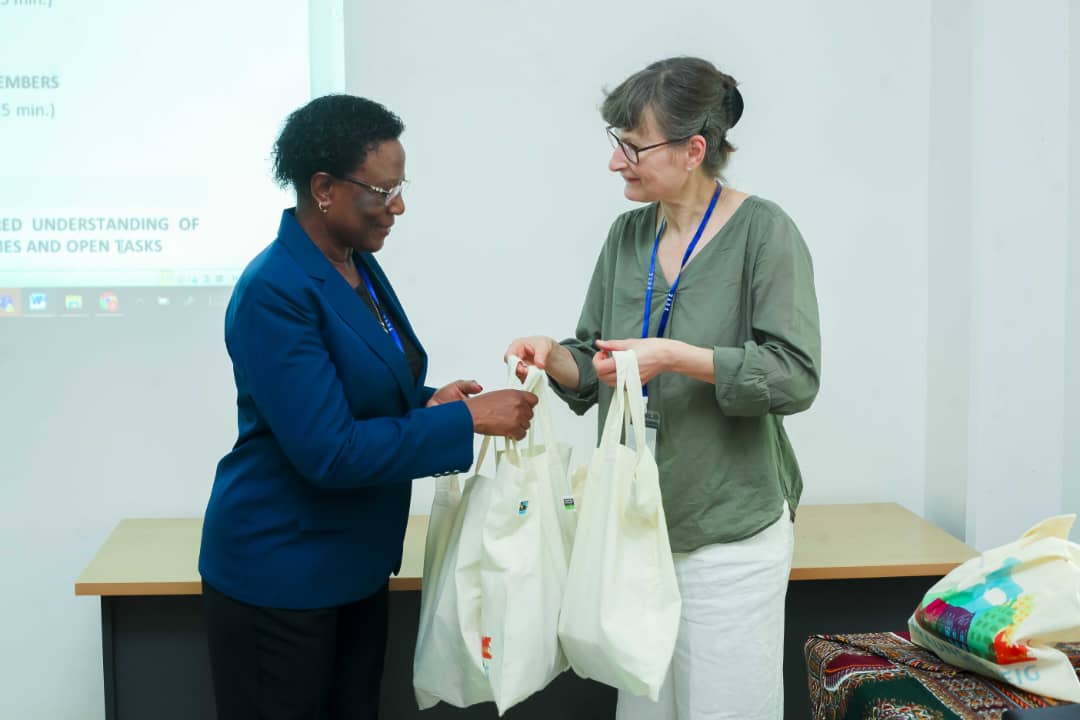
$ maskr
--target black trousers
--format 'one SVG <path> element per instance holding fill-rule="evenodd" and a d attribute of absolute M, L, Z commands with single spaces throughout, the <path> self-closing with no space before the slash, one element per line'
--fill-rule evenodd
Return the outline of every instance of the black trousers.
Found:
<path fill-rule="evenodd" d="M 285 610 L 246 605 L 203 583 L 203 602 L 218 720 L 374 720 L 378 717 L 379 695 L 387 637 L 388 592 L 386 585 L 370 597 L 347 605 L 316 610 Z"/>

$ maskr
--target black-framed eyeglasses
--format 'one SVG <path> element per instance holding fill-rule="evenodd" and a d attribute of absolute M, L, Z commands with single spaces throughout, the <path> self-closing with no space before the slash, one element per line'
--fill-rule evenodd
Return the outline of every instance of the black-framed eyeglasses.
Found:
<path fill-rule="evenodd" d="M 346 176 L 333 176 L 339 179 L 351 183 L 366 189 L 382 197 L 385 205 L 389 206 L 395 199 L 401 195 L 405 187 L 409 181 L 404 179 L 397 185 L 388 189 L 373 185 L 357 179 Z"/>
<path fill-rule="evenodd" d="M 620 138 L 614 131 L 614 126 L 607 126 L 606 132 L 613 147 L 621 150 L 628 161 L 632 164 L 637 164 L 639 160 L 639 155 L 644 151 L 668 145 L 684 142 L 695 136 L 693 135 L 687 136 L 682 138 L 674 139 L 642 147 L 638 147 L 631 143 Z"/>

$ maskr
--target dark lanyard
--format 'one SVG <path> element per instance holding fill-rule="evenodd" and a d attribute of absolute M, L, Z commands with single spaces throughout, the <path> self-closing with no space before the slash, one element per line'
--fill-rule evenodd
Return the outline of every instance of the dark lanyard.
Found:
<path fill-rule="evenodd" d="M 383 326 L 399 350 L 404 353 L 403 343 L 388 314 L 383 310 L 370 278 L 365 269 L 358 264 L 358 268 L 368 290 L 377 314 L 381 319 Z"/>
<path fill-rule="evenodd" d="M 692 240 L 686 250 L 682 259 L 679 273 L 668 291 L 662 316 L 657 331 L 657 337 L 663 337 L 670 315 L 682 271 L 687 264 L 711 216 L 722 190 L 722 186 L 717 182 L 717 187 L 711 199 L 710 203 Z M 649 337 L 649 328 L 655 278 L 658 249 L 662 236 L 666 229 L 666 218 L 661 224 L 655 239 L 651 260 L 646 291 L 642 335 L 643 339 Z"/>

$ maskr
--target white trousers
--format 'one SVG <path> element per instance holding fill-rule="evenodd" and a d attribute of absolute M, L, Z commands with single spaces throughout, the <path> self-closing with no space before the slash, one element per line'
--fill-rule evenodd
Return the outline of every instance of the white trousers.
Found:
<path fill-rule="evenodd" d="M 793 551 L 793 526 L 786 505 L 780 519 L 757 535 L 739 542 L 709 545 L 687 554 L 674 554 L 675 569 L 682 598 L 682 610 L 674 656 L 657 701 L 619 691 L 616 720 L 783 720 L 783 680 L 782 676 L 785 598 Z"/>

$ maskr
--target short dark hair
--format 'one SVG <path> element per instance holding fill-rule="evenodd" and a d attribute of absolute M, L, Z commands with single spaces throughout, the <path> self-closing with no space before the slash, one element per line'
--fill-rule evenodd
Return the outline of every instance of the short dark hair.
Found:
<path fill-rule="evenodd" d="M 274 177 L 281 186 L 292 185 L 300 195 L 306 193 L 312 176 L 318 172 L 326 172 L 339 177 L 348 174 L 365 161 L 368 152 L 382 142 L 399 138 L 405 127 L 399 117 L 377 102 L 360 97 L 343 94 L 331 94 L 314 99 L 289 115 L 273 149 Z"/>
<path fill-rule="evenodd" d="M 726 139 L 727 132 L 738 122 L 743 110 L 743 102 L 734 78 L 720 71 L 708 61 L 693 57 L 675 57 L 655 62 L 626 79 L 606 96 L 601 108 L 602 117 L 609 125 L 622 129 L 637 128 L 646 109 L 652 110 L 661 131 L 668 140 L 701 134 L 706 138 L 707 149 L 703 167 L 717 177 L 728 162 L 729 155 L 736 150 Z"/>

